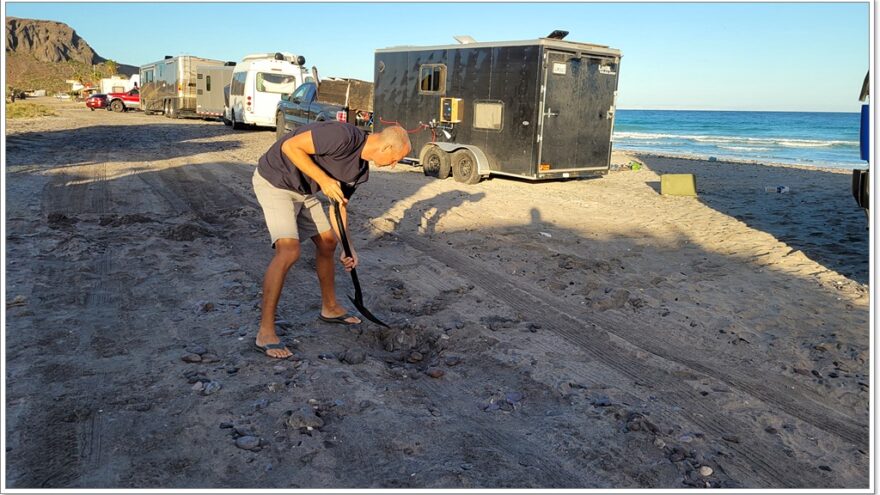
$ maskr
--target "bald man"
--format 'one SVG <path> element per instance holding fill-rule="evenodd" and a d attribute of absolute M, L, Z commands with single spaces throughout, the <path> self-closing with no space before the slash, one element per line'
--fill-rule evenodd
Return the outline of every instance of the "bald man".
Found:
<path fill-rule="evenodd" d="M 299 258 L 302 239 L 310 238 L 316 246 L 316 269 L 321 290 L 322 306 L 318 318 L 324 322 L 348 325 L 360 323 L 360 319 L 349 314 L 337 300 L 335 292 L 335 264 L 333 259 L 339 235 L 331 203 L 329 221 L 317 196 L 319 191 L 339 205 L 344 226 L 348 226 L 347 205 L 356 188 L 369 179 L 369 161 L 380 167 L 393 166 L 410 152 L 411 145 L 407 132 L 398 126 L 388 127 L 381 132 L 369 135 L 351 124 L 335 122 L 318 122 L 301 127 L 278 140 L 259 160 L 253 179 L 254 192 L 263 210 L 275 254 L 266 271 L 264 279 L 260 327 L 254 344 L 258 350 L 273 358 L 285 359 L 292 354 L 280 341 L 275 331 L 275 314 L 286 274 Z M 350 257 L 345 256 L 343 249 L 339 259 L 347 272 L 358 265 L 358 257 L 353 245 Z"/>

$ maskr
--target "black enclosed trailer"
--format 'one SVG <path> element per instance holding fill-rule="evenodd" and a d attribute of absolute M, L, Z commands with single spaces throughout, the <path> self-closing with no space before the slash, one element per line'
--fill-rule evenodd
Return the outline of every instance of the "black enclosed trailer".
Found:
<path fill-rule="evenodd" d="M 455 45 L 420 47 L 407 46 L 378 49 L 375 55 L 374 129 L 379 130 L 394 122 L 410 130 L 413 147 L 411 159 L 422 164 L 426 174 L 445 177 L 452 173 L 460 182 L 473 183 L 488 175 L 505 175 L 537 180 L 590 175 L 607 172 L 610 162 L 611 142 L 621 54 L 619 50 L 599 45 L 544 38 L 534 40 L 503 42 L 475 42 L 468 37 L 455 37 L 460 43 Z"/>

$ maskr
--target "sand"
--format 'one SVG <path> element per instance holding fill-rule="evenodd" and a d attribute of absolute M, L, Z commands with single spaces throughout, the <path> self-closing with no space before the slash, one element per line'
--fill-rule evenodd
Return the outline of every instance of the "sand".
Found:
<path fill-rule="evenodd" d="M 352 230 L 367 307 L 392 326 L 387 330 L 368 323 L 349 329 L 316 321 L 320 303 L 310 246 L 289 276 L 279 308 L 279 328 L 296 359 L 273 362 L 250 350 L 258 319 L 262 273 L 273 253 L 249 182 L 256 160 L 274 140 L 272 130 L 233 131 L 219 123 L 87 110 L 84 105 L 45 99 L 60 116 L 7 121 L 6 174 L 7 279 L 6 362 L 8 488 L 640 488 L 729 487 L 760 488 L 868 488 L 869 376 L 868 236 L 865 214 L 854 205 L 847 172 L 614 153 L 614 164 L 643 161 L 645 169 L 614 171 L 600 178 L 536 183 L 498 178 L 470 186 L 425 177 L 417 167 L 374 170 L 351 204 Z M 696 173 L 699 198 L 658 195 L 661 173 Z M 336 275 L 340 299 L 354 291 L 341 269 Z M 764 193 L 765 185 L 787 185 L 790 194 Z"/>

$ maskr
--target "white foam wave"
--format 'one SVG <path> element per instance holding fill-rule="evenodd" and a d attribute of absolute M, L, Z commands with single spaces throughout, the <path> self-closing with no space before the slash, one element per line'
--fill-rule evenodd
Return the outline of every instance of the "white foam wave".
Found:
<path fill-rule="evenodd" d="M 859 146 L 859 141 L 841 140 L 821 140 L 778 138 L 765 138 L 738 136 L 687 135 L 677 134 L 626 132 L 614 132 L 615 140 L 619 139 L 626 140 L 647 140 L 668 139 L 687 140 L 710 144 L 743 145 L 798 147 Z"/>

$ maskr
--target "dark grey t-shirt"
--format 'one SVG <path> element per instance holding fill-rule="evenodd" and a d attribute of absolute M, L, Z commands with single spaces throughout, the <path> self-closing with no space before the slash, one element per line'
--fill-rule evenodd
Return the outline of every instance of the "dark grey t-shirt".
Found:
<path fill-rule="evenodd" d="M 315 153 L 311 158 L 326 173 L 340 182 L 345 197 L 350 198 L 357 186 L 368 180 L 369 174 L 368 162 L 359 157 L 366 142 L 366 133 L 351 124 L 335 122 L 315 122 L 301 127 L 287 134 L 270 147 L 268 151 L 260 157 L 257 168 L 260 175 L 275 187 L 298 192 L 302 194 L 316 194 L 320 189 L 318 183 L 302 173 L 281 150 L 282 144 L 291 137 L 310 131 L 315 148 Z"/>

